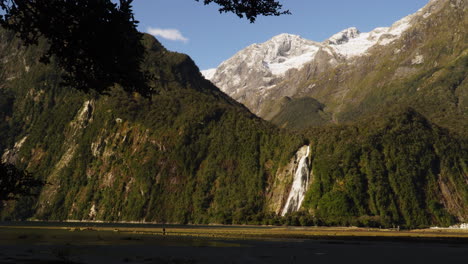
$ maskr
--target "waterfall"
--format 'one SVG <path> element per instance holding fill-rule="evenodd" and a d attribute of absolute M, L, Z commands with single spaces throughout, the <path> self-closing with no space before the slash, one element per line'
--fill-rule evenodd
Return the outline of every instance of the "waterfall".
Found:
<path fill-rule="evenodd" d="M 310 148 L 310 146 L 307 146 L 306 154 L 301 157 L 296 169 L 294 177 L 292 186 L 286 203 L 281 214 L 283 216 L 291 212 L 298 211 L 301 206 L 306 193 L 309 182 L 309 172 L 308 159 Z"/>

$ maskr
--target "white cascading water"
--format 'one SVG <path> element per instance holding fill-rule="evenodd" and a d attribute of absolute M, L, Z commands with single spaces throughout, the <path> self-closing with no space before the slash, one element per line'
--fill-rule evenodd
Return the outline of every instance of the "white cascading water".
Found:
<path fill-rule="evenodd" d="M 301 206 L 306 193 L 309 182 L 309 172 L 308 159 L 310 148 L 310 146 L 307 146 L 307 150 L 305 155 L 301 157 L 296 170 L 294 177 L 292 186 L 286 203 L 281 214 L 283 216 L 290 212 L 294 212 L 299 210 Z"/>

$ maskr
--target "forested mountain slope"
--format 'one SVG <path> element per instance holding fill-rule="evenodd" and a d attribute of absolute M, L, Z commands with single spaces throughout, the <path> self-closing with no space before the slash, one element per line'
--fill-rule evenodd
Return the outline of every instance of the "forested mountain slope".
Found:
<path fill-rule="evenodd" d="M 468 38 L 468 13 L 466 0 L 432 0 L 419 11 L 398 21 L 389 28 L 378 28 L 368 33 L 360 33 L 355 27 L 345 30 L 320 43 L 294 38 L 284 38 L 279 44 L 271 45 L 278 37 L 260 45 L 265 51 L 264 61 L 269 62 L 272 52 L 277 60 L 283 61 L 283 74 L 277 75 L 260 65 L 253 68 L 262 70 L 245 71 L 251 59 L 261 59 L 262 52 L 256 51 L 256 55 L 240 61 L 235 59 L 246 52 L 252 52 L 252 45 L 239 53 L 232 58 L 221 64 L 211 79 L 235 99 L 243 103 L 256 114 L 282 127 L 299 130 L 328 123 L 342 124 L 351 121 L 355 121 L 381 110 L 392 112 L 394 106 L 414 108 L 435 123 L 465 135 L 468 130 Z M 302 53 L 296 46 L 314 47 L 313 54 L 307 49 Z M 287 62 L 301 57 L 299 66 Z"/>
<path fill-rule="evenodd" d="M 468 142 L 452 134 L 448 130 L 439 127 L 411 108 L 401 108 L 390 114 L 382 114 L 351 125 L 331 126 L 309 130 L 307 138 L 312 141 L 311 168 L 312 181 L 303 206 L 327 224 L 352 224 L 359 223 L 391 226 L 396 224 L 408 227 L 421 227 L 433 225 L 447 225 L 468 220 Z"/>
<path fill-rule="evenodd" d="M 466 138 L 436 124 L 412 108 L 400 107 L 368 117 L 357 122 L 338 126 L 331 124 L 301 133 L 292 133 L 278 128 L 254 115 L 202 77 L 198 69 L 188 56 L 167 51 L 153 37 L 145 36 L 144 43 L 147 50 L 143 68 L 153 74 L 151 86 L 155 93 L 151 99 L 124 92 L 117 85 L 106 95 L 79 92 L 61 84 L 60 71 L 53 63 L 47 66 L 39 63 L 38 57 L 45 44 L 25 49 L 12 33 L 0 30 L 0 129 L 1 162 L 12 163 L 47 182 L 37 198 L 23 197 L 19 201 L 1 202 L 0 215 L 3 219 L 82 220 L 169 222 L 174 223 L 236 223 L 347 224 L 419 227 L 434 225 L 446 225 L 468 220 L 468 160 Z M 291 191 L 296 177 L 307 178 L 298 190 Z M 287 207 L 294 192 L 305 201 L 296 200 L 294 210 Z M 319 101 L 312 99 L 304 101 L 323 109 Z M 288 212 L 285 217 L 280 217 L 281 212 Z"/>
<path fill-rule="evenodd" d="M 303 141 L 300 137 L 287 134 L 253 115 L 244 107 L 228 97 L 203 78 L 191 59 L 185 55 L 167 51 L 151 36 L 144 37 L 147 54 L 144 67 L 155 75 L 151 85 L 157 93 L 149 100 L 136 94 L 130 95 L 116 87 L 107 95 L 85 94 L 60 85 L 59 70 L 53 65 L 45 66 L 37 62 L 40 47 L 24 49 L 11 33 L 2 30 L 0 36 L 2 65 L 1 72 L 2 80 L 1 93 L 9 96 L 2 97 L 1 106 L 2 129 L 0 146 L 7 149 L 1 158 L 5 162 L 10 162 L 47 181 L 37 201 L 27 198 L 6 205 L 1 212 L 4 218 L 21 218 L 30 217 L 53 220 L 76 219 L 119 221 L 193 222 L 198 223 L 246 222 L 263 213 L 265 186 L 280 165 L 286 163 Z"/>

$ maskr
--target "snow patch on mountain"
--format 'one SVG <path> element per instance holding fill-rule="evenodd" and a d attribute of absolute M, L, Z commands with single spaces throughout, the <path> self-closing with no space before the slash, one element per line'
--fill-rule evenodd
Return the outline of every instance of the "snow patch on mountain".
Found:
<path fill-rule="evenodd" d="M 274 75 L 281 75 L 292 68 L 299 69 L 306 63 L 313 59 L 320 47 L 319 43 L 301 38 L 300 36 L 288 34 L 281 34 L 274 37 L 268 41 L 262 44 L 255 44 L 251 46 L 252 51 L 251 56 L 246 56 L 245 59 L 250 61 L 250 65 L 254 64 L 250 60 L 261 58 L 263 67 L 268 70 Z"/>
<path fill-rule="evenodd" d="M 299 69 L 304 65 L 314 59 L 315 55 L 323 45 L 320 43 L 304 39 L 297 35 L 285 34 L 280 34 L 265 42 L 260 44 L 253 44 L 235 54 L 234 56 L 220 64 L 215 71 L 212 69 L 201 72 L 204 76 L 215 84 L 222 90 L 235 99 L 247 97 L 241 90 L 250 89 L 258 90 L 261 88 L 270 87 L 289 70 L 294 69 Z"/>
<path fill-rule="evenodd" d="M 419 54 L 418 54 L 412 59 L 411 64 L 414 65 L 418 65 L 424 63 L 424 56 Z"/>
<path fill-rule="evenodd" d="M 303 65 L 312 60 L 319 49 L 319 47 L 313 46 L 308 46 L 309 50 L 303 54 L 302 55 L 294 56 L 288 58 L 284 58 L 284 60 L 279 60 L 272 62 L 266 62 L 267 67 L 271 70 L 272 74 L 277 75 L 281 75 L 291 69 L 300 69 Z"/>
<path fill-rule="evenodd" d="M 202 72 L 205 77 L 210 80 L 223 91 L 234 99 L 244 104 L 253 112 L 258 114 L 263 104 L 274 97 L 289 96 L 294 96 L 296 92 L 295 87 L 286 87 L 285 80 L 292 74 L 291 70 L 295 69 L 300 70 L 307 65 L 311 65 L 306 74 L 334 67 L 342 63 L 352 63 L 355 58 L 369 55 L 372 49 L 393 44 L 414 24 L 420 19 L 426 19 L 437 7 L 437 0 L 431 0 L 429 4 L 415 13 L 395 22 L 391 27 L 379 27 L 369 32 L 361 32 L 355 27 L 351 27 L 339 32 L 322 42 L 317 42 L 305 39 L 299 36 L 283 33 L 261 44 L 253 44 L 235 54 L 234 56 L 220 64 L 216 69 L 207 70 Z M 413 60 L 416 65 L 425 59 L 417 57 Z M 394 55 L 401 52 L 400 47 L 393 47 Z"/>
<path fill-rule="evenodd" d="M 201 71 L 202 75 L 208 80 L 212 79 L 215 74 L 217 69 L 215 68 L 211 68 L 213 69 L 203 70 Z"/>
<path fill-rule="evenodd" d="M 370 48 L 376 45 L 386 46 L 400 37 L 410 26 L 412 15 L 406 17 L 395 23 L 390 27 L 380 27 L 366 33 L 360 33 L 356 28 L 352 27 L 334 35 L 324 42 L 330 45 L 335 52 L 347 59 L 349 59 L 353 57 L 365 55 Z"/>
<path fill-rule="evenodd" d="M 219 78 L 217 71 L 221 69 L 226 73 L 226 77 L 232 76 L 241 74 L 239 67 L 244 66 L 257 69 L 248 69 L 243 71 L 243 75 L 261 71 L 266 75 L 270 74 L 281 77 L 288 71 L 292 69 L 300 69 L 307 63 L 312 61 L 319 50 L 323 50 L 331 55 L 335 54 L 345 59 L 349 59 L 358 56 L 365 55 L 370 48 L 376 45 L 388 45 L 400 37 L 402 33 L 410 27 L 410 21 L 413 15 L 410 15 L 393 24 L 391 27 L 380 27 L 366 33 L 361 33 L 356 27 L 351 27 L 335 34 L 321 43 L 301 38 L 300 36 L 284 33 L 276 36 L 264 43 L 258 44 L 253 44 L 242 50 L 229 59 L 225 61 L 216 69 L 209 69 L 201 72 L 208 79 L 214 81 L 222 88 L 227 85 L 226 81 L 222 81 L 222 84 L 218 84 Z M 236 80 L 236 84 L 241 83 L 241 80 Z"/>
<path fill-rule="evenodd" d="M 338 45 L 349 42 L 349 40 L 353 39 L 359 36 L 360 33 L 358 29 L 354 27 L 353 27 L 346 29 L 334 35 L 324 42 L 325 44 L 334 45 Z"/>

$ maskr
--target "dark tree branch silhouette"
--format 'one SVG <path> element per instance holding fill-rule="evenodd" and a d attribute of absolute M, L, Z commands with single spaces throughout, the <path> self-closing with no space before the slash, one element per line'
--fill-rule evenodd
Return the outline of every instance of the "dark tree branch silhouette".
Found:
<path fill-rule="evenodd" d="M 50 63 L 50 59 L 55 59 L 60 67 L 65 70 L 64 80 L 66 84 L 85 91 L 92 89 L 104 93 L 113 83 L 119 83 L 129 92 L 138 92 L 146 96 L 150 92 L 145 84 L 145 76 L 140 70 L 140 66 L 144 53 L 144 48 L 141 42 L 142 33 L 138 32 L 136 27 L 138 22 L 134 18 L 131 6 L 132 0 L 120 0 L 118 5 L 108 0 L 0 0 L 0 7 L 6 12 L 0 19 L 0 24 L 4 27 L 14 31 L 24 41 L 25 45 L 37 44 L 42 36 L 48 41 L 49 47 L 40 60 L 45 63 Z"/>
<path fill-rule="evenodd" d="M 221 6 L 220 10 L 219 8 L 220 13 L 225 13 L 230 12 L 234 13 L 241 18 L 245 17 L 252 23 L 254 23 L 258 15 L 269 16 L 279 16 L 285 14 L 290 14 L 290 10 L 281 11 L 282 5 L 278 1 L 272 0 L 203 0 L 203 4 L 207 5 L 211 3 L 215 3 Z M 200 2 L 200 0 L 196 0 L 194 1 Z"/>
<path fill-rule="evenodd" d="M 36 187 L 40 187 L 44 185 L 44 182 L 40 180 L 34 179 L 30 173 L 17 169 L 14 165 L 10 164 L 0 163 L 0 201 L 11 200 L 15 200 L 22 196 L 30 196 L 35 195 L 34 190 Z"/>
<path fill-rule="evenodd" d="M 0 0 L 0 7 L 5 12 L 0 17 L 0 25 L 17 33 L 26 46 L 37 44 L 41 38 L 46 39 L 49 45 L 48 49 L 40 60 L 45 63 L 55 60 L 65 73 L 63 77 L 65 84 L 84 91 L 94 90 L 100 93 L 106 92 L 113 84 L 118 83 L 128 92 L 137 92 L 148 97 L 152 92 L 147 83 L 150 75 L 141 70 L 141 65 L 145 51 L 141 41 L 143 35 L 137 29 L 138 22 L 134 17 L 132 7 L 133 0 L 119 0 L 118 4 L 108 0 Z M 282 5 L 273 0 L 203 0 L 204 4 L 216 3 L 221 6 L 219 12 L 232 12 L 241 17 L 245 17 L 253 23 L 258 15 L 273 16 L 284 14 L 289 14 L 289 10 L 281 11 Z"/>

